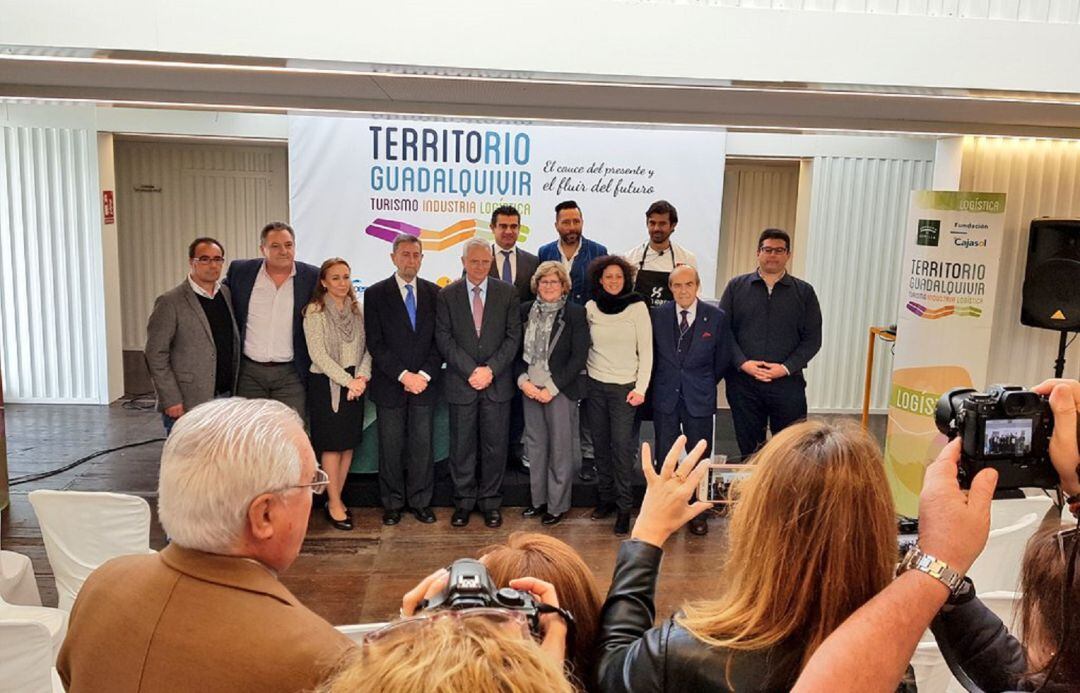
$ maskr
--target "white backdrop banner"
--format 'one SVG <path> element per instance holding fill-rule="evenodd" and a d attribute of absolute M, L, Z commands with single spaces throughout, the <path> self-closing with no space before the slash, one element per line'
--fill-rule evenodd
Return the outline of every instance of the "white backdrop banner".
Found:
<path fill-rule="evenodd" d="M 943 191 L 912 191 L 905 233 L 905 248 L 885 452 L 886 466 L 899 513 L 916 516 L 924 471 L 948 440 L 937 430 L 934 413 L 939 397 L 953 387 L 986 388 L 1000 256 L 1004 238 L 1005 194 Z"/>
<path fill-rule="evenodd" d="M 521 213 L 520 245 L 531 252 L 555 238 L 554 206 L 565 199 L 577 200 L 584 218 L 584 234 L 618 255 L 647 240 L 644 212 L 652 201 L 665 198 L 679 210 L 679 223 L 672 238 L 697 256 L 703 287 L 714 286 L 725 156 L 724 130 L 641 129 L 519 124 L 474 121 L 412 120 L 389 117 L 333 117 L 289 116 L 289 136 L 291 219 L 297 233 L 298 258 L 316 265 L 330 257 L 341 256 L 350 262 L 358 290 L 391 275 L 390 242 L 401 232 L 421 237 L 425 253 L 421 276 L 444 284 L 461 275 L 461 243 L 474 236 L 490 240 L 490 214 L 500 204 L 513 204 Z"/>

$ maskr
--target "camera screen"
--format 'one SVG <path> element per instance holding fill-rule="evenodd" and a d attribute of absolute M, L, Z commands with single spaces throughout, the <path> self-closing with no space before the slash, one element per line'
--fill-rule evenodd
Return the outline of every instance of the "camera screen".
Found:
<path fill-rule="evenodd" d="M 1030 454 L 1032 447 L 1032 419 L 989 419 L 985 422 L 984 445 L 983 455 L 1001 455 L 1024 456 Z"/>
<path fill-rule="evenodd" d="M 747 477 L 753 469 L 750 465 L 711 464 L 708 473 L 702 480 L 702 487 L 699 491 L 699 498 L 714 503 L 726 503 L 731 501 L 730 494 L 732 484 Z"/>

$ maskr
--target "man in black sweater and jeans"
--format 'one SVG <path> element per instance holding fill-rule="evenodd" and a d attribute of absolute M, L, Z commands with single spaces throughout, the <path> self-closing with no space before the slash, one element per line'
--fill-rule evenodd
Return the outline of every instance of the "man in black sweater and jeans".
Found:
<path fill-rule="evenodd" d="M 819 304 L 812 285 L 787 273 L 786 267 L 790 257 L 790 237 L 784 230 L 766 228 L 759 237 L 757 257 L 759 268 L 753 272 L 731 278 L 721 298 L 720 306 L 730 317 L 734 339 L 732 364 L 736 370 L 727 377 L 727 396 L 731 409 L 737 442 L 744 457 L 753 453 L 766 441 L 766 426 L 775 434 L 792 423 L 806 418 L 807 408 L 803 370 L 821 347 L 822 318 Z"/>

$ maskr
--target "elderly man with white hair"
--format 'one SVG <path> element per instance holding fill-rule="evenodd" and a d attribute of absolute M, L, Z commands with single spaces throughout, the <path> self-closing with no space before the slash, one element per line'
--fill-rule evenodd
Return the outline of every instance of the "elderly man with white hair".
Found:
<path fill-rule="evenodd" d="M 473 510 L 479 508 L 488 527 L 501 526 L 501 488 L 507 461 L 510 404 L 515 392 L 513 369 L 522 338 L 518 294 L 513 285 L 489 276 L 493 256 L 489 244 L 474 237 L 463 245 L 462 261 L 466 275 L 442 289 L 438 295 L 435 334 L 436 344 L 447 364 L 444 386 L 450 417 L 450 469 L 455 491 L 455 510 L 450 524 L 455 527 L 465 527 Z"/>
<path fill-rule="evenodd" d="M 159 518 L 172 543 L 159 554 L 116 557 L 93 572 L 82 588 L 72 610 L 69 630 L 56 664 L 68 691 L 291 691 L 312 689 L 328 675 L 351 645 L 348 639 L 303 605 L 276 578 L 295 561 L 306 532 L 313 494 L 325 489 L 328 477 L 318 468 L 299 416 L 287 406 L 272 400 L 230 398 L 200 404 L 177 421 L 162 453 L 158 493 Z"/>

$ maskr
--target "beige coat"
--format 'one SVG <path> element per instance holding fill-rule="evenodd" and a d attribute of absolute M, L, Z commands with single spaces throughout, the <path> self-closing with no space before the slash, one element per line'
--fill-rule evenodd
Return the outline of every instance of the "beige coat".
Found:
<path fill-rule="evenodd" d="M 56 667 L 68 691 L 136 691 L 263 692 L 309 690 L 321 682 L 351 646 L 350 641 L 323 619 L 299 603 L 268 569 L 251 560 L 204 553 L 171 545 L 158 554 L 115 558 L 94 571 L 81 589 L 72 610 L 69 628 Z"/>

